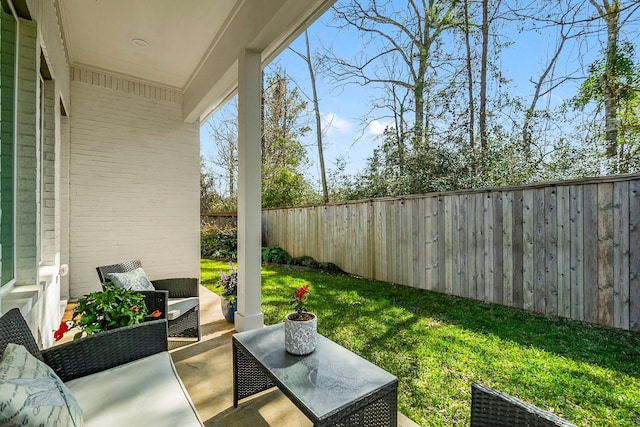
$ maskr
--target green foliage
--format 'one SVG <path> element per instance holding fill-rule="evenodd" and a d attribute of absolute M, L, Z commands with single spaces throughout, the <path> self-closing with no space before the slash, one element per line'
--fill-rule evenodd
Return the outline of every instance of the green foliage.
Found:
<path fill-rule="evenodd" d="M 214 189 L 214 181 L 215 181 L 213 173 L 209 170 L 202 156 L 200 159 L 200 212 L 203 213 L 210 212 L 215 199 L 217 196 Z"/>
<path fill-rule="evenodd" d="M 317 198 L 302 172 L 308 162 L 306 151 L 300 140 L 311 130 L 303 121 L 303 114 L 306 108 L 306 102 L 301 99 L 297 87 L 292 88 L 283 70 L 276 70 L 274 74 L 267 77 L 265 83 L 263 112 L 264 110 L 262 150 L 262 208 L 291 206 L 303 204 L 313 195 Z"/>
<path fill-rule="evenodd" d="M 614 84 L 615 95 L 619 101 L 624 102 L 638 97 L 637 88 L 638 79 L 640 70 L 634 62 L 635 52 L 634 46 L 630 43 L 626 42 L 620 48 L 616 48 L 613 56 L 614 60 L 610 71 L 614 79 L 613 86 Z M 605 91 L 605 74 L 608 72 L 606 60 L 602 58 L 595 61 L 589 68 L 589 74 L 587 78 L 580 87 L 579 93 L 572 101 L 576 108 L 583 108 L 592 101 L 600 104 L 604 101 Z"/>
<path fill-rule="evenodd" d="M 334 275 L 267 266 L 262 269 L 262 308 L 266 324 L 280 323 L 290 308 L 289 296 L 303 285 L 313 287 L 313 311 L 318 317 L 318 332 L 397 376 L 399 380 L 398 409 L 420 426 L 469 426 L 471 383 L 477 381 L 494 387 L 544 409 L 550 409 L 578 425 L 593 426 L 637 426 L 640 419 L 640 335 L 633 333 L 471 300 L 393 284 L 343 275 Z M 224 262 L 201 260 L 202 278 L 221 268 L 228 268 Z"/>
<path fill-rule="evenodd" d="M 291 259 L 290 255 L 283 249 L 279 247 L 262 247 L 262 258 L 263 262 L 271 263 L 284 264 L 288 264 Z"/>
<path fill-rule="evenodd" d="M 595 104 L 595 112 L 600 115 L 605 106 L 607 94 L 612 93 L 615 109 L 615 127 L 617 138 L 612 144 L 607 139 L 607 130 L 603 124 L 591 126 L 592 133 L 598 134 L 609 146 L 606 152 L 608 158 L 607 170 L 616 173 L 628 173 L 640 171 L 640 92 L 638 88 L 640 84 L 640 65 L 635 63 L 635 49 L 631 43 L 627 42 L 614 50 L 612 64 L 608 64 L 605 58 L 598 59 L 589 67 L 589 75 L 580 87 L 579 93 L 571 100 L 570 104 L 574 109 L 583 110 L 590 104 Z"/>
<path fill-rule="evenodd" d="M 282 264 L 286 265 L 299 266 L 316 269 L 320 269 L 329 271 L 340 272 L 341 270 L 336 264 L 329 262 L 319 262 L 309 256 L 292 257 L 283 249 L 279 247 L 262 247 L 262 258 L 263 262 L 268 263 Z"/>
<path fill-rule="evenodd" d="M 237 260 L 237 227 L 227 226 L 208 225 L 201 227 L 200 236 L 201 256 L 222 259 L 226 259 Z"/>
<path fill-rule="evenodd" d="M 306 181 L 302 173 L 284 167 L 282 168 L 276 168 L 263 172 L 262 203 L 262 208 L 281 207 L 294 206 L 303 204 L 307 201 L 312 190 L 310 186 Z"/>
<path fill-rule="evenodd" d="M 74 339 L 80 338 L 84 334 L 89 335 L 109 330 L 132 325 L 142 322 L 147 314 L 147 308 L 141 293 L 118 287 L 110 283 L 105 283 L 103 292 L 94 292 L 78 300 L 73 314 L 74 326 L 82 330 L 75 335 Z"/>

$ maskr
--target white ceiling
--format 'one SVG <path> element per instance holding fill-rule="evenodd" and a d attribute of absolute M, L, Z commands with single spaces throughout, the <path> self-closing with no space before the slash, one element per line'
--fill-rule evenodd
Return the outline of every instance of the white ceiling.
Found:
<path fill-rule="evenodd" d="M 181 89 L 186 86 L 204 56 L 242 0 L 59 0 L 65 39 L 71 64 L 113 72 Z M 144 49 L 133 44 L 133 39 L 142 39 L 150 45 Z"/>
<path fill-rule="evenodd" d="M 190 122 L 204 118 L 228 99 L 237 87 L 238 59 L 246 48 L 261 53 L 263 66 L 269 62 L 309 25 L 331 6 L 335 0 L 57 0 L 65 43 L 69 58 L 69 65 L 97 70 L 180 90 L 183 94 L 183 112 L 185 121 Z M 145 47 L 136 46 L 134 40 L 143 40 L 149 45 Z"/>

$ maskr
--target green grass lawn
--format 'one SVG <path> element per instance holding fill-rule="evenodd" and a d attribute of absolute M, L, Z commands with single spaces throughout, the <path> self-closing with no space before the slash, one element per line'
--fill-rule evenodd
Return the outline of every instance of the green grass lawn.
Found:
<path fill-rule="evenodd" d="M 461 426 L 470 424 L 471 382 L 481 382 L 560 415 L 581 426 L 640 426 L 640 335 L 559 318 L 550 318 L 518 310 L 372 280 L 314 272 L 303 272 L 267 265 L 262 270 L 262 307 L 267 325 L 279 323 L 290 310 L 289 298 L 298 287 L 307 283 L 312 287 L 307 308 L 318 315 L 317 331 L 399 377 L 399 410 L 421 426 Z M 217 293 L 218 270 L 230 268 L 227 262 L 201 260 L 201 283 Z"/>

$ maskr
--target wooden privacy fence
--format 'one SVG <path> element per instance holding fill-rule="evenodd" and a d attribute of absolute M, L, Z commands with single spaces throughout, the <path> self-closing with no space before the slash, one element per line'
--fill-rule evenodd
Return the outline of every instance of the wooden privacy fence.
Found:
<path fill-rule="evenodd" d="M 640 229 L 640 174 L 559 183 L 381 199 L 349 203 L 267 210 L 262 213 L 263 243 L 268 246 L 280 246 L 294 256 L 309 255 L 319 261 L 335 263 L 345 271 L 361 276 L 410 286 L 628 330 L 640 331 Z"/>

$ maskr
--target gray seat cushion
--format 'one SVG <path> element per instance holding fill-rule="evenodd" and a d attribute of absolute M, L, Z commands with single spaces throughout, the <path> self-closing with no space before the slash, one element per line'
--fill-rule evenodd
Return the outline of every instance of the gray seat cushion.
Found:
<path fill-rule="evenodd" d="M 65 383 L 73 393 L 84 413 L 84 426 L 88 427 L 146 425 L 156 427 L 176 427 L 203 426 L 193 404 L 176 371 L 168 352 L 162 352 L 115 368 L 77 379 Z"/>
<path fill-rule="evenodd" d="M 187 312 L 195 307 L 199 304 L 199 297 L 189 297 L 187 298 L 170 298 L 168 301 L 168 307 L 167 320 L 174 320 Z"/>

